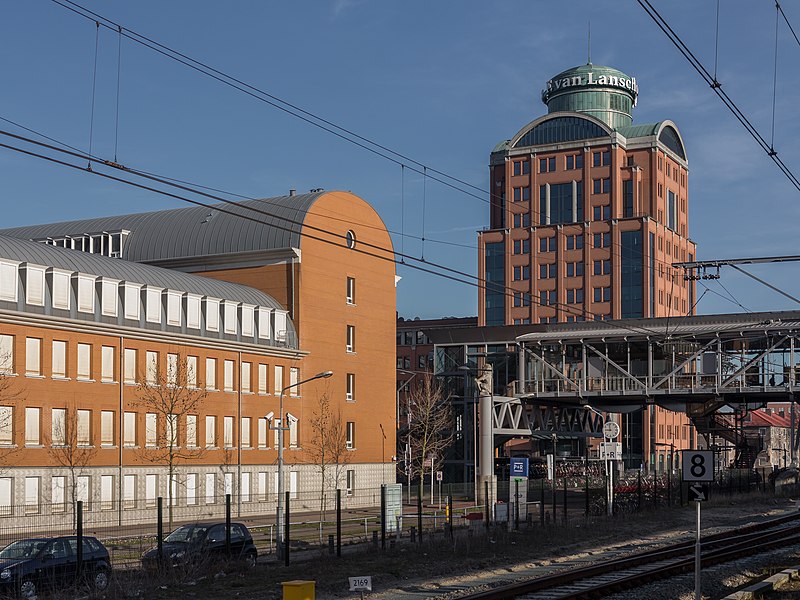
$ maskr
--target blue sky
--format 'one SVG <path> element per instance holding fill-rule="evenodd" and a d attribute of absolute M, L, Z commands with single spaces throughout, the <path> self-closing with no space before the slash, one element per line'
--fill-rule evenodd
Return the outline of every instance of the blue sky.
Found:
<path fill-rule="evenodd" d="M 130 2 L 84 1 L 83 6 L 424 164 L 484 190 L 488 187 L 488 161 L 491 148 L 546 111 L 538 95 L 549 77 L 587 60 L 587 26 L 592 21 L 592 63 L 611 65 L 636 78 L 640 92 L 634 123 L 673 119 L 682 132 L 690 161 L 690 236 L 697 242 L 699 259 L 798 254 L 795 234 L 800 217 L 800 195 L 719 101 L 634 0 L 550 2 L 511 0 L 498 3 L 358 0 L 271 2 L 149 1 Z M 476 231 L 488 224 L 488 203 L 406 170 L 403 178 L 400 167 L 123 39 L 122 46 L 117 153 L 119 163 L 248 196 L 266 197 L 315 188 L 351 190 L 374 205 L 394 235 L 396 249 L 472 274 L 476 273 Z M 0 25 L 0 116 L 82 149 L 88 149 L 96 26 L 48 0 L 7 3 Z M 181 206 L 178 202 L 0 150 L 4 227 Z M 771 1 L 727 0 L 721 3 L 718 80 L 763 135 L 771 140 L 776 13 Z M 477 289 L 399 267 L 398 314 L 426 318 L 476 315 Z M 794 116 L 800 85 L 797 75 L 800 48 L 780 21 L 774 146 L 785 163 L 800 176 L 799 124 Z M 92 152 L 114 158 L 118 37 L 100 29 Z M 672 27 L 710 70 L 714 69 L 716 1 L 708 0 L 653 0 Z M 711 281 L 697 311 L 704 313 L 797 308 L 796 304 L 728 268 L 719 282 Z M 750 267 L 751 272 L 800 297 L 799 263 Z M 792 4 L 783 7 L 796 30 L 800 32 L 800 10 Z M 428 239 L 423 249 L 419 240 L 399 237 L 399 232 Z"/>

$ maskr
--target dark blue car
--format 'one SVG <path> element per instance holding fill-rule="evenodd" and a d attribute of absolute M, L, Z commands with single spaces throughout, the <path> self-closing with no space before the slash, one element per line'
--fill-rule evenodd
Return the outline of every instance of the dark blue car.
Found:
<path fill-rule="evenodd" d="M 0 593 L 7 595 L 18 595 L 24 598 L 35 598 L 41 589 L 59 589 L 71 587 L 77 583 L 90 583 L 96 590 L 105 590 L 108 586 L 111 574 L 111 565 L 107 549 L 94 537 L 83 536 L 83 553 L 80 580 L 78 570 L 78 541 L 76 535 L 51 538 L 35 538 L 16 541 L 10 544 L 0 551 Z"/>

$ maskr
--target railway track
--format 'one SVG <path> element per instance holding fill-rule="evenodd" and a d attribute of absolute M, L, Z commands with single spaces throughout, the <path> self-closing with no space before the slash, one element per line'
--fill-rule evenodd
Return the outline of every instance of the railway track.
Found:
<path fill-rule="evenodd" d="M 472 594 L 461 596 L 461 600 L 504 600 L 513 598 L 559 600 L 603 597 L 613 593 L 641 586 L 656 580 L 694 571 L 694 540 L 671 545 L 594 565 L 567 570 L 541 577 L 513 583 Z M 703 567 L 731 561 L 741 557 L 758 554 L 776 548 L 800 543 L 800 513 L 773 519 L 757 524 L 703 537 L 701 561 Z"/>

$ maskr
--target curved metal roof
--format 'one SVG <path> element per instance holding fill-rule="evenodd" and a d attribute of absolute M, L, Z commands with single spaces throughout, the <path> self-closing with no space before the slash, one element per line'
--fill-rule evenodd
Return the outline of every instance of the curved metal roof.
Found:
<path fill-rule="evenodd" d="M 280 310 L 284 310 L 283 306 L 269 295 L 250 287 L 161 268 L 93 254 L 0 235 L 0 258 L 21 262 L 28 262 L 40 265 L 159 287 Z"/>
<path fill-rule="evenodd" d="M 216 204 L 211 208 L 193 206 L 185 208 L 12 228 L 0 230 L 0 235 L 29 239 L 41 239 L 125 230 L 129 232 L 122 250 L 122 258 L 129 261 L 142 262 L 201 256 L 208 256 L 295 247 L 300 247 L 300 234 L 305 216 L 312 204 L 325 192 L 313 193 L 237 202 L 240 206 L 225 204 Z"/>

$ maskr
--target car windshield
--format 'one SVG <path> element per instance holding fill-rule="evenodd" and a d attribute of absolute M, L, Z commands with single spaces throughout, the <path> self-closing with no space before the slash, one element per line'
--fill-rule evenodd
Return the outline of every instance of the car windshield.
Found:
<path fill-rule="evenodd" d="M 13 559 L 30 558 L 36 555 L 46 544 L 47 540 L 33 539 L 35 540 L 25 540 L 14 542 L 4 548 L 0 553 L 0 559 Z"/>
<path fill-rule="evenodd" d="M 208 528 L 206 526 L 198 525 L 187 525 L 180 527 L 171 533 L 170 533 L 164 541 L 173 543 L 177 542 L 182 543 L 189 543 L 198 541 L 203 538 Z"/>

